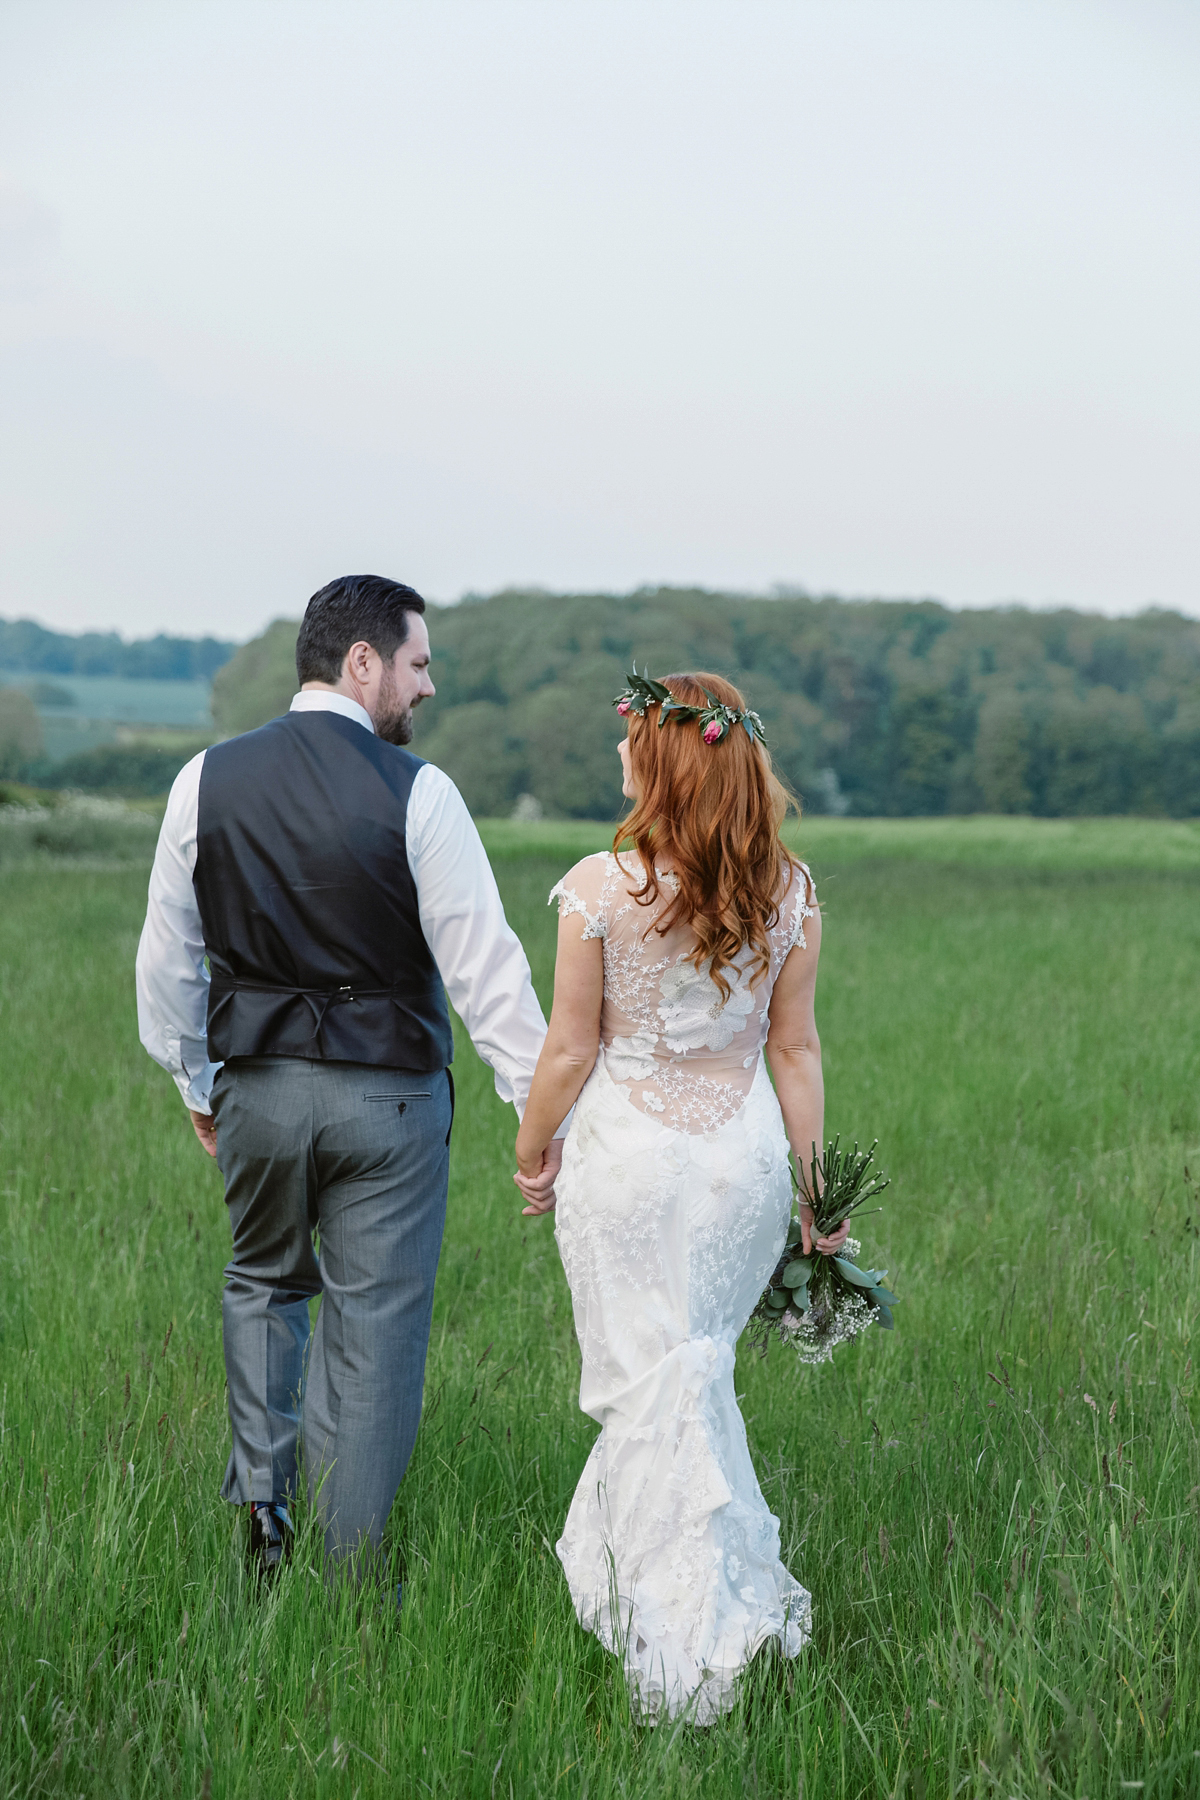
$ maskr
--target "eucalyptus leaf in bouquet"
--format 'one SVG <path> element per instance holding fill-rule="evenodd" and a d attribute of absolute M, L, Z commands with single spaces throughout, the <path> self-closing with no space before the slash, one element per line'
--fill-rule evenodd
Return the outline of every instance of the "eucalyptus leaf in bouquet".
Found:
<path fill-rule="evenodd" d="M 765 1354 L 773 1335 L 793 1347 L 803 1363 L 814 1365 L 828 1361 L 839 1344 L 849 1342 L 875 1323 L 888 1330 L 894 1329 L 892 1310 L 898 1299 L 885 1284 L 889 1272 L 860 1265 L 861 1243 L 849 1236 L 838 1254 L 802 1253 L 802 1228 L 797 1211 L 790 1222 L 785 1247 L 749 1322 L 748 1334 Z M 820 1157 L 814 1143 L 803 1197 L 813 1209 L 812 1241 L 832 1235 L 845 1221 L 858 1214 L 890 1184 L 873 1165 L 877 1139 L 866 1151 L 841 1149 L 840 1135 L 829 1143 Z"/>

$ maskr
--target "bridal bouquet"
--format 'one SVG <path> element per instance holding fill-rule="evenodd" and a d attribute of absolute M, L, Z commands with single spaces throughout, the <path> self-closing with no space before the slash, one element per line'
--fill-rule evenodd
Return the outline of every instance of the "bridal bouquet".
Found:
<path fill-rule="evenodd" d="M 792 1216 L 785 1249 L 750 1319 L 749 1333 L 764 1355 L 774 1334 L 795 1349 L 801 1361 L 812 1366 L 829 1360 L 838 1344 L 850 1341 L 876 1322 L 886 1329 L 895 1329 L 891 1310 L 898 1300 L 884 1284 L 888 1272 L 860 1267 L 861 1244 L 848 1236 L 839 1255 L 801 1254 L 802 1231 L 799 1216 Z M 814 1144 L 807 1188 L 814 1214 L 812 1238 L 828 1237 L 886 1188 L 888 1179 L 872 1168 L 875 1143 L 865 1152 L 842 1150 L 838 1136 L 819 1158 Z"/>

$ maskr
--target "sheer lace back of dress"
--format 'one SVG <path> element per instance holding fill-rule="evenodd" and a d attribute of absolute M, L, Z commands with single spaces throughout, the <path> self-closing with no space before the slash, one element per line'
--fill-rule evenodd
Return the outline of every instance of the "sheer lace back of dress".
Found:
<path fill-rule="evenodd" d="M 633 895 L 641 885 L 641 861 L 632 853 L 599 853 L 582 859 L 550 892 L 562 916 L 575 912 L 585 919 L 584 937 L 603 939 L 604 987 L 601 1034 L 606 1069 L 613 1081 L 625 1087 L 632 1105 L 675 1129 L 697 1134 L 717 1129 L 737 1114 L 747 1098 L 767 1035 L 771 993 L 786 956 L 795 945 L 805 946 L 804 920 L 812 916 L 808 870 L 794 867 L 770 936 L 770 970 L 753 983 L 745 966 L 729 969 L 730 992 L 725 1000 L 704 965 L 698 968 L 687 960 L 697 941 L 689 925 L 679 923 L 660 936 L 654 925 L 669 906 L 673 880 L 668 868 L 657 870 L 663 890 L 656 905 L 639 905 Z"/>

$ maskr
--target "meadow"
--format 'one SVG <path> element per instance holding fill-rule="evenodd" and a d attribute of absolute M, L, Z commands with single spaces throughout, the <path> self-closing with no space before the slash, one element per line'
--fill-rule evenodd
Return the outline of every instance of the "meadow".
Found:
<path fill-rule="evenodd" d="M 821 1370 L 800 1369 L 782 1348 L 739 1354 L 738 1387 L 761 1482 L 782 1523 L 784 1560 L 814 1593 L 814 1643 L 797 1663 L 758 1658 L 731 1717 L 712 1729 L 634 1727 L 615 1665 L 576 1625 L 552 1548 L 595 1428 L 577 1409 L 578 1356 L 549 1221 L 522 1220 L 510 1175 L 514 1120 L 461 1040 L 449 1220 L 438 1288 L 422 1434 L 389 1528 L 405 1577 L 405 1610 L 326 1587 L 304 1519 L 296 1564 L 265 1600 L 250 1590 L 241 1566 L 242 1521 L 216 1495 L 226 1451 L 219 1295 L 229 1242 L 218 1175 L 196 1144 L 174 1089 L 136 1042 L 132 970 L 145 893 L 145 846 L 73 862 L 32 841 L 0 863 L 0 1577 L 4 1624 L 0 1796 L 459 1796 L 488 1800 L 790 1796 L 1200 1795 L 1197 1358 L 1200 1119 L 1196 1073 L 1200 829 L 1158 821 L 828 821 L 800 825 L 827 914 L 819 1002 L 831 1130 L 879 1144 L 893 1183 L 860 1235 L 902 1299 L 895 1334 L 872 1332 Z M 606 841 L 602 827 L 500 825 L 486 832 L 507 905 L 549 1002 L 554 934 L 545 893 L 571 860 Z"/>

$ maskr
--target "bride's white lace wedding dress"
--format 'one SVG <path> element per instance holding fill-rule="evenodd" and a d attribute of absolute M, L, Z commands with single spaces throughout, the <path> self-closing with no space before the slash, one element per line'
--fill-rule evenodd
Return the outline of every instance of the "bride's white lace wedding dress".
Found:
<path fill-rule="evenodd" d="M 758 1487 L 734 1390 L 734 1346 L 784 1244 L 790 1212 L 788 1149 L 781 1113 L 763 1062 L 771 991 L 789 950 L 805 944 L 808 879 L 794 872 L 771 937 L 771 969 L 753 985 L 736 969 L 725 1002 L 709 974 L 684 960 L 696 940 L 686 924 L 659 936 L 652 927 L 671 899 L 669 873 L 655 907 L 638 906 L 631 893 L 642 881 L 636 857 L 602 854 L 583 858 L 551 892 L 561 911 L 583 915 L 586 937 L 603 938 L 604 986 L 600 1055 L 578 1101 L 557 1185 L 556 1236 L 570 1287 L 582 1357 L 581 1408 L 603 1426 L 579 1482 L 557 1549 L 581 1623 L 624 1660 L 636 1713 L 646 1719 L 677 1716 L 708 1723 L 732 1704 L 737 1675 L 767 1638 L 794 1656 L 810 1638 L 810 1597 L 780 1562 L 779 1528 Z"/>

